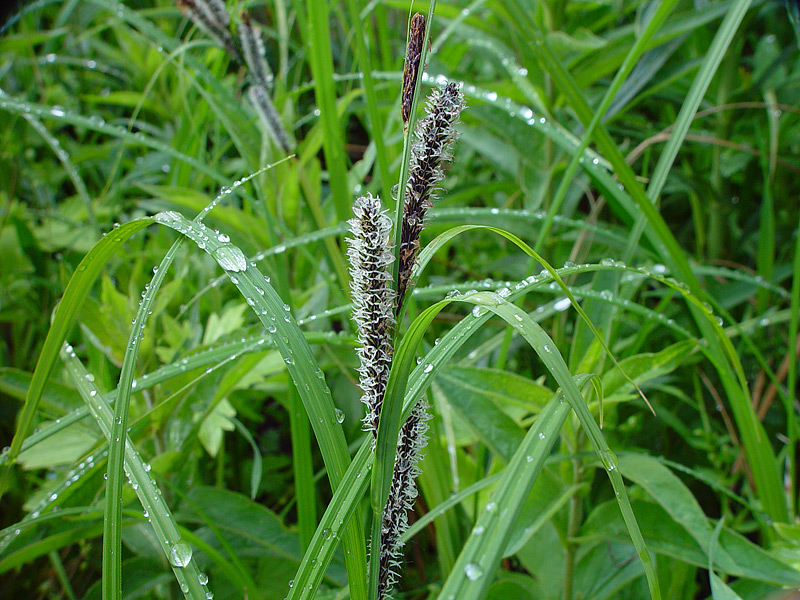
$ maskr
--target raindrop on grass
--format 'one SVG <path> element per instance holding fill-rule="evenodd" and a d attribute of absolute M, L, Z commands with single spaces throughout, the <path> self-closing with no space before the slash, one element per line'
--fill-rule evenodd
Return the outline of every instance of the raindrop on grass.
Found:
<path fill-rule="evenodd" d="M 553 306 L 553 309 L 558 312 L 562 312 L 566 310 L 570 307 L 570 302 L 569 298 L 563 298 L 556 301 Z"/>
<path fill-rule="evenodd" d="M 477 318 L 480 317 L 486 313 L 486 309 L 476 305 L 472 310 L 472 315 Z"/>
<path fill-rule="evenodd" d="M 183 541 L 178 541 L 170 546 L 169 560 L 170 564 L 175 567 L 182 568 L 186 567 L 189 563 L 192 557 L 192 549 L 189 544 Z"/>
<path fill-rule="evenodd" d="M 479 564 L 473 562 L 469 562 L 464 568 L 464 572 L 467 579 L 474 582 L 481 578 L 483 575 L 483 571 Z"/>
<path fill-rule="evenodd" d="M 234 246 L 223 246 L 213 251 L 213 256 L 222 268 L 228 271 L 238 272 L 246 270 L 247 266 L 247 262 L 246 258 L 240 249 Z"/>

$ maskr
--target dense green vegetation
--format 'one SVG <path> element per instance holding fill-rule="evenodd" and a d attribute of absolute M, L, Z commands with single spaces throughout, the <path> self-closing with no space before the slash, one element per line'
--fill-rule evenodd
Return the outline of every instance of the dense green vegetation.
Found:
<path fill-rule="evenodd" d="M 263 33 L 272 80 L 249 65 L 240 48 L 227 51 L 168 0 L 38 0 L 12 16 L 0 33 L 0 332 L 0 528 L 0 598 L 157 598 L 367 598 L 369 532 L 391 475 L 393 436 L 418 399 L 425 399 L 433 413 L 397 598 L 788 599 L 800 586 L 797 358 L 800 348 L 800 63 L 797 4 L 749 0 L 594 2 L 486 0 L 435 3 L 422 96 L 444 81 L 461 82 L 466 101 L 452 158 L 424 232 L 417 284 L 400 322 L 375 459 L 363 429 L 345 240 L 355 197 L 371 191 L 397 219 L 396 186 L 409 163 L 399 103 L 407 22 L 412 11 L 430 12 L 427 2 L 228 1 L 233 37 L 245 8 Z M 270 125 L 270 98 L 286 137 Z M 266 108 L 250 104 L 257 86 Z"/>

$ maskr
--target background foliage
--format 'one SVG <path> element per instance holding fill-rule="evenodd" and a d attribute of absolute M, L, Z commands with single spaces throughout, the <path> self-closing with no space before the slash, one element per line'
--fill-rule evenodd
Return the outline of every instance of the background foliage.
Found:
<path fill-rule="evenodd" d="M 422 242 L 434 241 L 402 328 L 409 331 L 396 361 L 408 360 L 406 403 L 425 395 L 434 412 L 412 537 L 399 597 L 640 598 L 658 594 L 665 598 L 787 598 L 800 583 L 796 390 L 800 285 L 798 108 L 800 85 L 796 6 L 777 2 L 543 2 L 478 0 L 437 3 L 424 94 L 439 77 L 463 82 L 467 101 L 455 155 Z M 289 159 L 276 148 L 243 95 L 249 74 L 167 1 L 42 0 L 26 5 L 4 25 L 0 44 L 0 445 L 13 445 L 3 456 L 0 559 L 4 597 L 109 598 L 114 572 L 128 598 L 200 598 L 363 597 L 365 494 L 371 457 L 364 450 L 347 272 L 340 241 L 354 196 L 369 190 L 390 202 L 404 150 L 398 93 L 409 2 L 229 2 L 234 20 L 244 6 L 262 27 L 275 78 L 272 99 L 297 147 Z M 641 561 L 625 507 L 631 507 L 654 565 Z M 103 551 L 104 515 L 106 545 L 121 535 L 120 564 Z M 554 276 L 532 257 L 531 248 L 559 270 Z M 192 218 L 221 194 L 202 225 Z M 552 400 L 561 387 L 576 412 Z M 115 493 L 124 458 L 127 482 Z M 583 307 L 596 332 L 569 304 Z"/>

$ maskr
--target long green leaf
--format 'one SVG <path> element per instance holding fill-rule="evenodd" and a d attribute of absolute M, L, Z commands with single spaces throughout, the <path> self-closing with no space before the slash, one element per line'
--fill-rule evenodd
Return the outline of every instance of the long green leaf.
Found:
<path fill-rule="evenodd" d="M 206 600 L 208 590 L 206 586 L 207 578 L 199 570 L 192 556 L 192 547 L 182 539 L 176 523 L 159 490 L 149 473 L 150 468 L 140 456 L 128 434 L 124 429 L 121 433 L 121 440 L 115 445 L 124 447 L 125 470 L 141 502 L 144 512 L 154 529 L 159 544 L 172 567 L 176 578 L 186 598 L 193 600 Z M 106 404 L 91 378 L 71 348 L 66 346 L 61 355 L 78 390 L 113 448 L 116 422 L 112 412 Z M 120 532 L 122 527 L 121 496 L 116 503 L 121 510 L 119 516 L 114 516 L 116 530 Z M 106 585 L 105 568 L 104 569 L 104 589 Z M 108 534 L 104 530 L 104 541 Z M 112 583 L 117 584 L 116 579 L 111 579 Z M 121 575 L 119 581 L 121 595 Z M 121 554 L 121 548 L 116 551 Z M 108 518 L 106 513 L 104 521 Z"/>
<path fill-rule="evenodd" d="M 634 515 L 618 469 L 615 455 L 609 448 L 602 434 L 555 344 L 538 324 L 526 313 L 499 295 L 492 292 L 479 292 L 463 299 L 493 312 L 502 318 L 519 332 L 537 353 L 544 364 L 556 380 L 570 405 L 577 415 L 610 479 L 629 534 L 643 565 L 652 600 L 660 599 L 660 589 L 653 559 L 646 547 Z M 440 598 L 447 598 L 454 593 L 460 598 L 478 598 L 488 588 L 489 577 L 470 577 L 470 571 L 484 573 L 496 567 L 502 548 L 495 553 L 489 552 L 482 555 L 486 562 L 476 563 L 470 559 L 475 555 L 466 553 L 466 548 L 458 560 L 455 568 L 440 594 Z M 514 511 L 512 507 L 509 517 L 510 522 L 514 520 Z M 498 505 L 506 497 L 498 495 Z M 516 454 L 509 467 L 516 465 Z M 470 565 L 477 565 L 477 571 Z M 494 544 L 493 540 L 486 544 Z"/>
<path fill-rule="evenodd" d="M 15 434 L 7 456 L 8 461 L 3 467 L 0 476 L 0 498 L 5 491 L 12 466 L 32 425 L 38 404 L 47 381 L 56 363 L 59 350 L 73 324 L 84 299 L 89 292 L 95 279 L 100 273 L 108 260 L 131 236 L 153 222 L 151 218 L 141 218 L 122 225 L 100 240 L 81 261 L 72 277 L 56 310 L 33 375 L 24 406 L 20 414 Z"/>
<path fill-rule="evenodd" d="M 309 62 L 314 82 L 314 90 L 323 130 L 323 146 L 333 201 L 338 221 L 343 221 L 349 217 L 351 201 L 346 178 L 347 172 L 343 134 L 336 108 L 336 95 L 333 75 L 334 71 L 330 37 L 329 4 L 327 0 L 306 0 L 307 31 L 304 31 L 309 55 Z"/>
<path fill-rule="evenodd" d="M 226 272 L 230 280 L 239 290 L 262 324 L 272 335 L 274 343 L 284 359 L 310 420 L 326 466 L 332 489 L 336 491 L 350 463 L 343 431 L 337 419 L 329 387 L 324 383 L 324 376 L 310 348 L 289 309 L 272 286 L 269 279 L 262 274 L 252 262 L 248 262 L 240 249 L 202 224 L 190 221 L 178 213 L 170 212 L 156 214 L 156 221 L 172 228 L 189 238 L 211 255 Z M 359 588 L 361 575 L 366 572 L 366 552 L 360 519 L 354 519 L 344 531 L 345 556 L 351 579 L 351 593 Z"/>
<path fill-rule="evenodd" d="M 743 439 L 743 448 L 751 467 L 756 489 L 766 512 L 774 521 L 783 522 L 789 517 L 775 458 L 764 431 L 753 410 L 741 365 L 729 342 L 709 321 L 706 312 L 690 306 L 691 312 L 709 346 L 709 352 L 724 388 Z M 677 273 L 697 297 L 705 300 L 706 294 L 690 266 L 681 247 L 644 191 L 636 176 L 603 126 L 599 124 L 595 136 L 597 145 L 611 164 L 617 176 L 648 222 L 645 233 L 662 257 L 663 261 Z M 539 58 L 582 122 L 588 126 L 594 115 L 574 81 L 546 42 L 536 24 L 520 2 L 516 0 L 509 5 L 513 8 L 514 21 L 526 25 L 535 39 Z M 731 10 L 732 15 L 716 35 L 722 40 L 713 47 L 726 46 L 736 29 L 732 26 L 743 4 L 749 5 L 749 0 L 737 0 Z M 622 197 L 610 185 L 607 190 L 618 199 Z M 637 214 L 629 209 L 629 214 Z"/>
<path fill-rule="evenodd" d="M 102 575 L 102 591 L 104 600 L 112 600 L 122 596 L 122 551 L 121 530 L 122 508 L 122 489 L 129 443 L 132 453 L 136 450 L 126 434 L 128 427 L 128 415 L 133 384 L 135 366 L 138 358 L 139 349 L 150 310 L 168 270 L 184 240 L 180 237 L 168 250 L 155 272 L 151 282 L 146 288 L 131 329 L 120 371 L 117 400 L 114 405 L 113 420 L 109 422 L 109 451 L 104 521 Z M 95 418 L 100 422 L 101 417 L 95 414 Z"/>

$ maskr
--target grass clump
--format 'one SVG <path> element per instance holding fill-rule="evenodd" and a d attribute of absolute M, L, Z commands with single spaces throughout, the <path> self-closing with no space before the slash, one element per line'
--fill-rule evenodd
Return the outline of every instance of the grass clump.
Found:
<path fill-rule="evenodd" d="M 617 5 L 490 3 L 410 5 L 308 2 L 89 2 L 32 2 L 10 17 L 0 35 L 0 328 L 0 370 L 2 523 L 0 561 L 7 597 L 126 598 L 526 598 L 788 598 L 797 588 L 797 368 L 800 277 L 796 10 L 778 3 L 637 3 Z"/>

